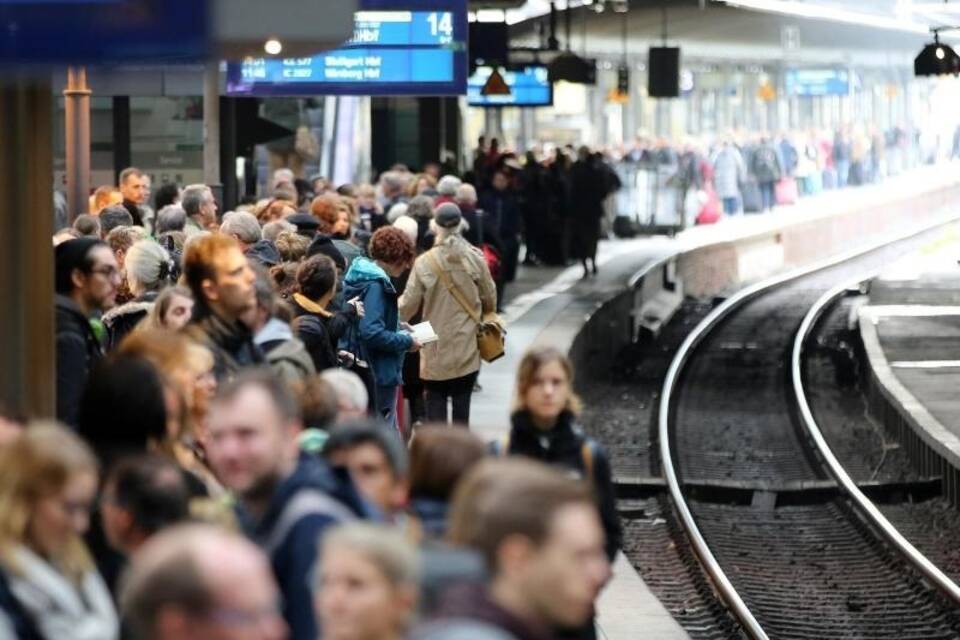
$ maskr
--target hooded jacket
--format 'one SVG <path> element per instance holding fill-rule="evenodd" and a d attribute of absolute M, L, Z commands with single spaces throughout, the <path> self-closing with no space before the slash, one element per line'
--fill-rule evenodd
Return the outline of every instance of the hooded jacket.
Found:
<path fill-rule="evenodd" d="M 318 569 L 318 541 L 329 526 L 370 516 L 369 509 L 359 496 L 345 470 L 331 468 L 318 458 L 302 455 L 293 473 L 278 484 L 261 519 L 256 520 L 239 505 L 237 509 L 238 520 L 246 533 L 268 556 L 283 598 L 283 615 L 290 628 L 290 637 L 294 640 L 315 640 L 319 635 L 313 607 L 312 577 Z"/>
<path fill-rule="evenodd" d="M 522 455 L 553 466 L 571 470 L 584 477 L 587 471 L 583 452 L 585 442 L 589 447 L 592 457 L 592 482 L 597 498 L 600 515 L 606 536 L 606 550 L 611 562 L 622 545 L 622 527 L 616 505 L 616 496 L 609 459 L 604 449 L 587 437 L 576 423 L 574 415 L 568 411 L 562 413 L 553 429 L 543 430 L 535 426 L 528 411 L 517 411 L 511 417 L 512 426 L 506 453 L 510 455 Z"/>
<path fill-rule="evenodd" d="M 255 337 L 254 342 L 264 353 L 267 362 L 275 373 L 287 383 L 302 382 L 308 377 L 316 373 L 313 361 L 304 343 L 293 335 L 290 325 L 277 318 L 271 318 Z"/>
<path fill-rule="evenodd" d="M 115 350 L 126 336 L 148 315 L 158 295 L 158 292 L 149 292 L 142 297 L 114 308 L 105 313 L 102 320 L 106 333 L 106 349 L 110 351 Z"/>
<path fill-rule="evenodd" d="M 67 296 L 56 294 L 55 300 L 56 346 L 56 379 L 57 419 L 76 428 L 81 397 L 90 372 L 103 356 L 102 345 L 93 330 L 88 319 L 77 303 Z"/>
<path fill-rule="evenodd" d="M 402 367 L 405 355 L 414 341 L 409 334 L 399 331 L 398 294 L 386 272 L 370 259 L 362 257 L 355 259 L 344 278 L 343 297 L 347 300 L 360 297 L 365 307 L 365 316 L 359 321 L 356 333 L 350 332 L 341 341 L 341 347 L 369 362 L 378 386 L 394 386 L 402 384 Z"/>

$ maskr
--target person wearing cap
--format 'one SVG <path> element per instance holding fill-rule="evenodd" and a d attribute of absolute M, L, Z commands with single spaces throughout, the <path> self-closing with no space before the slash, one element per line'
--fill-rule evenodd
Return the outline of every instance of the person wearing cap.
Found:
<path fill-rule="evenodd" d="M 462 236 L 464 226 L 460 208 L 452 203 L 444 203 L 435 210 L 433 226 L 436 237 L 435 246 L 416 260 L 405 290 L 398 303 L 402 320 L 410 320 L 422 306 L 422 320 L 430 322 L 439 338 L 436 342 L 425 345 L 421 351 L 420 373 L 424 383 L 427 419 L 432 422 L 456 423 L 468 426 L 471 397 L 480 367 L 480 357 L 477 344 L 477 323 L 473 318 L 496 309 L 496 288 L 481 251 L 469 244 Z M 472 313 L 466 310 L 451 291 L 454 286 L 472 307 Z M 448 412 L 448 401 L 453 407 Z"/>
<path fill-rule="evenodd" d="M 114 306 L 121 275 L 115 256 L 106 243 L 92 238 L 79 238 L 59 244 L 55 249 L 55 274 L 56 374 L 57 418 L 66 424 L 76 427 L 81 396 L 90 372 L 103 356 L 103 347 L 90 322 L 92 315 L 106 311 Z"/>
<path fill-rule="evenodd" d="M 297 233 L 311 239 L 316 235 L 320 224 L 319 220 L 309 213 L 303 212 L 299 212 L 287 217 L 286 221 L 296 226 Z"/>

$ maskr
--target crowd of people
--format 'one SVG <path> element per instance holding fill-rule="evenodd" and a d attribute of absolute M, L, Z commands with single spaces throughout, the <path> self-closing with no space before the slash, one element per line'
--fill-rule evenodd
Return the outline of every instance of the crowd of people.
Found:
<path fill-rule="evenodd" d="M 270 196 L 221 215 L 209 186 L 161 187 L 152 199 L 145 174 L 133 168 L 123 171 L 117 188 L 97 188 L 90 210 L 54 235 L 57 423 L 28 422 L 0 410 L 0 638 L 67 640 L 245 638 L 346 639 L 494 637 L 536 640 L 554 637 L 593 638 L 594 605 L 622 541 L 608 456 L 578 425 L 573 366 L 563 353 L 543 346 L 526 352 L 518 369 L 508 439 L 488 446 L 466 428 L 480 364 L 476 318 L 496 311 L 511 246 L 502 232 L 517 211 L 502 193 L 517 176 L 502 164 L 483 168 L 492 186 L 477 188 L 452 175 L 413 174 L 395 166 L 374 185 L 332 185 L 278 170 Z M 494 203 L 495 217 L 477 208 L 480 199 Z"/>

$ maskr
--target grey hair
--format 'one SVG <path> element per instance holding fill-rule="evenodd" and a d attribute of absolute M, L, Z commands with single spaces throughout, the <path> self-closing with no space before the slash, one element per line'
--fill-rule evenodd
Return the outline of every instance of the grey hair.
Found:
<path fill-rule="evenodd" d="M 194 216 L 199 214 L 202 206 L 210 199 L 212 199 L 212 193 L 207 185 L 199 184 L 194 184 L 186 187 L 183 192 L 181 199 L 181 205 L 188 216 Z"/>
<path fill-rule="evenodd" d="M 383 190 L 393 192 L 402 191 L 406 185 L 405 177 L 397 171 L 386 171 L 380 177 L 380 184 Z"/>
<path fill-rule="evenodd" d="M 159 244 L 152 240 L 139 240 L 127 251 L 124 264 L 128 284 L 132 292 L 136 295 L 160 289 L 169 279 L 171 272 L 171 260 L 168 252 Z"/>
<path fill-rule="evenodd" d="M 463 183 L 457 187 L 455 198 L 458 203 L 465 203 L 474 204 L 477 202 L 478 198 L 476 190 L 474 186 L 468 183 Z"/>
<path fill-rule="evenodd" d="M 235 235 L 242 243 L 249 244 L 253 244 L 259 241 L 262 237 L 262 231 L 259 223 L 256 217 L 250 213 L 239 211 L 235 211 L 225 214 L 220 228 L 220 232 L 227 235 Z"/>
<path fill-rule="evenodd" d="M 442 176 L 437 184 L 436 189 L 439 195 L 452 197 L 456 194 L 457 190 L 462 183 L 462 182 L 458 177 L 451 175 Z"/>
<path fill-rule="evenodd" d="M 156 215 L 156 220 L 154 230 L 155 235 L 159 236 L 162 233 L 170 231 L 183 231 L 185 227 L 187 213 L 182 206 L 175 204 L 164 206 Z"/>
<path fill-rule="evenodd" d="M 322 554 L 331 553 L 344 549 L 349 549 L 357 552 L 372 563 L 394 587 L 414 587 L 418 584 L 420 573 L 417 550 L 397 528 L 365 522 L 350 522 L 334 528 L 324 534 L 321 544 Z"/>
<path fill-rule="evenodd" d="M 413 198 L 409 201 L 406 215 L 416 219 L 432 219 L 434 215 L 434 202 L 432 198 L 428 196 L 421 195 Z"/>
<path fill-rule="evenodd" d="M 297 229 L 296 225 L 291 223 L 286 220 L 275 220 L 264 225 L 262 229 L 262 238 L 270 241 L 275 242 L 280 234 L 285 231 L 296 233 Z"/>
<path fill-rule="evenodd" d="M 398 202 L 391 207 L 387 213 L 387 221 L 392 224 L 397 219 L 402 216 L 407 215 L 408 206 L 407 203 L 402 202 Z"/>
<path fill-rule="evenodd" d="M 357 374 L 347 370 L 336 368 L 330 368 L 320 372 L 320 378 L 327 382 L 334 388 L 340 403 L 348 406 L 355 411 L 364 411 L 368 408 L 369 397 L 365 384 Z"/>

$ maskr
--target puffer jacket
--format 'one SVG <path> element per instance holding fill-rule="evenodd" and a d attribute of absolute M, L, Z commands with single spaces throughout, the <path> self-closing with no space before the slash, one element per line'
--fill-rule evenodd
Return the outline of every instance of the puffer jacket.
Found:
<path fill-rule="evenodd" d="M 408 321 L 422 308 L 422 319 L 430 322 L 440 339 L 424 346 L 421 352 L 420 367 L 421 379 L 439 381 L 459 378 L 480 370 L 480 359 L 477 343 L 477 322 L 465 311 L 437 273 L 434 256 L 466 300 L 470 301 L 478 314 L 494 311 L 496 307 L 496 288 L 482 253 L 461 237 L 454 234 L 416 260 L 405 290 L 399 301 L 401 318 Z"/>
<path fill-rule="evenodd" d="M 399 331 L 399 320 L 396 289 L 386 272 L 370 259 L 361 257 L 354 260 L 344 278 L 343 296 L 347 301 L 360 296 L 365 308 L 365 316 L 359 321 L 357 331 L 351 331 L 340 341 L 340 347 L 367 361 L 371 366 L 377 386 L 393 386 L 402 384 L 402 366 L 405 354 L 413 344 L 413 338 L 407 333 Z"/>

